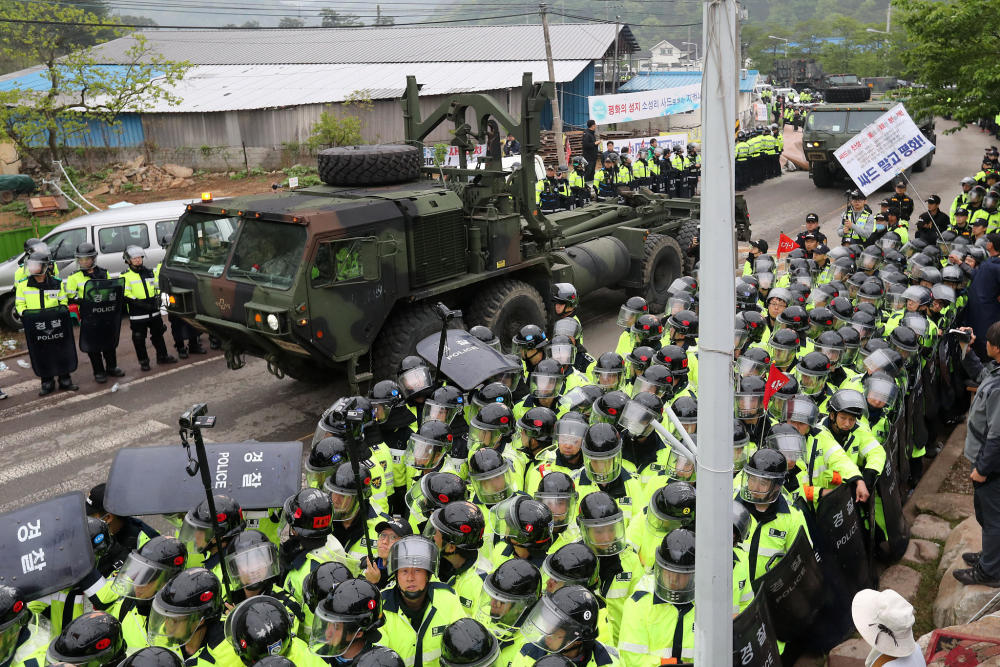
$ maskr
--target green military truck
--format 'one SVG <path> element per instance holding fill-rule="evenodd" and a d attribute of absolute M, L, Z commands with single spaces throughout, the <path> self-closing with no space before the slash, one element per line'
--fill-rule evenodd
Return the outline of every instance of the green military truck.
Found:
<path fill-rule="evenodd" d="M 180 219 L 161 270 L 161 288 L 168 295 L 169 311 L 221 339 L 229 367 L 240 368 L 245 354 L 266 359 L 270 372 L 299 379 L 326 381 L 344 373 L 351 385 L 393 375 L 401 358 L 412 353 L 416 343 L 442 326 L 433 304 L 440 302 L 463 312 L 465 325 L 486 324 L 506 343 L 526 323 L 546 323 L 552 283 L 571 281 L 581 296 L 603 287 L 619 287 L 662 308 L 671 282 L 694 263 L 685 252 L 698 232 L 699 200 L 674 199 L 644 190 L 621 192 L 621 201 L 597 202 L 561 212 L 543 215 L 535 204 L 535 170 L 502 168 L 500 128 L 513 134 L 521 144 L 523 165 L 534 165 L 540 142 L 540 118 L 553 89 L 550 83 L 536 84 L 527 73 L 521 85 L 521 118 L 517 121 L 487 94 L 458 94 L 421 119 L 416 80 L 409 76 L 403 104 L 406 144 L 332 148 L 319 154 L 320 186 L 192 204 Z M 460 167 L 424 167 L 423 140 L 445 120 L 454 123 L 452 144 L 460 147 Z M 744 200 L 737 199 L 737 237 L 749 240 L 749 218 Z M 478 141 L 487 144 L 486 156 L 473 165 L 466 159 Z"/>
<path fill-rule="evenodd" d="M 803 132 L 803 150 L 805 158 L 809 163 L 810 177 L 817 188 L 828 188 L 848 177 L 835 156 L 835 151 L 880 116 L 897 104 L 897 100 L 886 99 L 859 103 L 825 103 L 814 108 L 808 115 Z M 915 120 L 925 137 L 932 143 L 936 144 L 935 124 L 932 117 L 925 120 Z M 919 172 L 930 166 L 934 155 L 933 151 L 912 166 L 912 171 Z"/>

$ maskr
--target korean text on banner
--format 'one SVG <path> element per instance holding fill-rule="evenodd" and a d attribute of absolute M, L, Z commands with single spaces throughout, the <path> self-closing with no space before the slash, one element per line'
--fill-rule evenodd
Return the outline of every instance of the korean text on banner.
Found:
<path fill-rule="evenodd" d="M 701 83 L 655 90 L 588 97 L 590 118 L 594 119 L 598 125 L 603 125 L 654 118 L 696 110 L 700 105 Z"/>
<path fill-rule="evenodd" d="M 851 178 L 867 196 L 932 151 L 935 147 L 920 131 L 901 104 L 897 104 L 836 150 L 836 157 Z"/>

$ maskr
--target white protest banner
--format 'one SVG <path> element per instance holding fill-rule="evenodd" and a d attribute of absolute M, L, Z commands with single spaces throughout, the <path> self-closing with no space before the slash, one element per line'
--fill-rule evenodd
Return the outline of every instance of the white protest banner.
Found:
<path fill-rule="evenodd" d="M 595 96 L 588 97 L 590 119 L 594 119 L 598 125 L 603 125 L 654 118 L 696 110 L 700 105 L 701 83 L 655 90 Z"/>
<path fill-rule="evenodd" d="M 442 166 L 451 167 L 459 167 L 459 150 L 457 146 L 449 145 L 445 160 Z M 485 157 L 485 144 L 478 144 L 472 154 L 467 157 L 467 164 L 468 168 L 475 168 L 479 157 Z M 429 167 L 434 166 L 434 159 L 435 147 L 433 145 L 424 147 L 424 164 Z"/>
<path fill-rule="evenodd" d="M 836 157 L 851 178 L 866 195 L 876 190 L 897 175 L 925 156 L 935 148 L 921 132 L 901 104 L 897 104 L 836 150 Z"/>

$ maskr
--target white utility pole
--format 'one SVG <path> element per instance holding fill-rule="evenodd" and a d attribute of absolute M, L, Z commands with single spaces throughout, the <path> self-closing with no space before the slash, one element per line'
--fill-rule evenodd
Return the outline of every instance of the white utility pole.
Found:
<path fill-rule="evenodd" d="M 698 506 L 696 515 L 695 626 L 695 664 L 716 667 L 732 664 L 732 519 L 733 483 L 732 418 L 734 407 L 732 322 L 735 311 L 734 269 L 735 241 L 734 139 L 737 97 L 737 61 L 740 51 L 737 26 L 737 6 L 735 0 L 705 0 L 703 27 L 703 72 L 701 96 L 702 154 L 700 246 L 712 250 L 701 254 L 700 279 L 701 322 L 699 339 Z"/>
<path fill-rule="evenodd" d="M 562 123 L 560 112 L 558 96 L 558 86 L 555 74 L 547 15 L 547 4 L 543 2 L 539 5 L 541 16 L 549 80 L 553 83 L 553 89 L 554 93 L 551 102 L 553 121 L 554 138 L 556 147 L 557 160 L 559 167 L 567 167 L 567 162 Z"/>

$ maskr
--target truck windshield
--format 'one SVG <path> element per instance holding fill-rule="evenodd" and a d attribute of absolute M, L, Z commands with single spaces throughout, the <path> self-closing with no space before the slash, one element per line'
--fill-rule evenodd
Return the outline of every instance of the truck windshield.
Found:
<path fill-rule="evenodd" d="M 857 76 L 853 75 L 840 75 L 836 76 L 832 76 L 828 77 L 829 83 L 835 85 L 855 85 L 859 84 L 859 80 Z"/>
<path fill-rule="evenodd" d="M 232 241 L 240 223 L 240 218 L 218 217 L 197 213 L 190 213 L 183 216 L 178 223 L 177 239 L 173 246 L 167 259 L 167 264 L 197 272 L 207 273 L 216 277 L 221 276 L 230 251 Z"/>
<path fill-rule="evenodd" d="M 837 133 L 843 131 L 846 125 L 847 115 L 847 111 L 815 111 L 809 114 L 806 127 L 810 130 L 823 131 Z"/>
<path fill-rule="evenodd" d="M 227 276 L 235 280 L 246 280 L 251 282 L 281 289 L 286 289 L 290 287 L 301 264 L 306 238 L 306 230 L 302 226 L 252 219 L 245 222 L 238 239 Z"/>
<path fill-rule="evenodd" d="M 858 133 L 881 116 L 887 112 L 884 110 L 866 110 L 864 111 L 851 111 L 849 115 L 847 130 L 852 133 Z"/>

